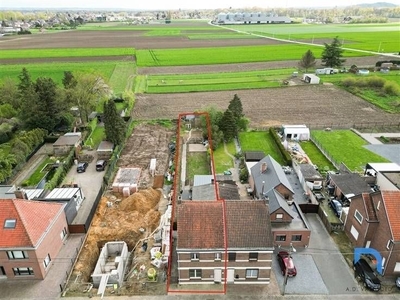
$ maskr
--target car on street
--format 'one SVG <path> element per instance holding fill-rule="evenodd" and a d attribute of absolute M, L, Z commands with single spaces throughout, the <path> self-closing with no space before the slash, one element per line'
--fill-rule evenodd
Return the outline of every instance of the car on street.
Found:
<path fill-rule="evenodd" d="M 107 164 L 107 161 L 105 160 L 98 160 L 96 163 L 96 171 L 104 171 Z"/>
<path fill-rule="evenodd" d="M 381 282 L 367 262 L 367 261 L 362 258 L 360 258 L 355 264 L 353 261 L 353 266 L 356 278 L 359 277 L 365 287 L 373 291 L 379 291 L 381 288 Z"/>
<path fill-rule="evenodd" d="M 288 252 L 286 251 L 280 251 L 277 255 L 277 257 L 281 271 L 281 272 L 284 277 L 286 273 L 288 277 L 293 277 L 297 275 L 297 271 L 292 258 Z"/>
<path fill-rule="evenodd" d="M 77 166 L 77 171 L 78 173 L 82 173 L 85 172 L 88 166 L 88 163 L 86 162 L 79 162 Z"/>
<path fill-rule="evenodd" d="M 332 199 L 330 202 L 330 206 L 331 206 L 336 216 L 339 218 L 342 212 L 342 205 L 338 200 Z"/>

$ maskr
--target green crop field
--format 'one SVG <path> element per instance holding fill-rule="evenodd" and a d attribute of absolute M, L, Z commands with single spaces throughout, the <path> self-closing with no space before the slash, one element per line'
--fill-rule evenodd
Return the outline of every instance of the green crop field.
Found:
<path fill-rule="evenodd" d="M 4 50 L 0 50 L 0 59 L 14 59 L 37 58 L 45 58 L 68 57 L 77 57 L 108 56 L 129 56 L 135 54 L 135 48 L 60 48 L 58 49 L 34 49 Z"/>
<path fill-rule="evenodd" d="M 74 73 L 96 73 L 102 75 L 105 80 L 110 83 L 111 88 L 118 90 L 124 89 L 127 81 L 127 76 L 131 75 L 126 69 L 130 70 L 134 68 L 134 64 L 129 62 L 107 61 L 99 61 L 97 62 L 65 63 L 39 63 L 31 64 L 9 65 L 0 65 L 0 82 L 7 77 L 18 80 L 18 76 L 21 72 L 23 67 L 27 68 L 33 80 L 39 77 L 50 77 L 58 84 L 62 85 L 62 79 L 64 75 L 64 71 L 71 71 Z M 115 76 L 115 80 L 111 80 L 109 79 Z"/>
<path fill-rule="evenodd" d="M 133 77 L 135 73 L 136 69 L 134 63 L 117 63 L 111 76 L 109 82 L 109 84 L 112 88 L 115 94 L 119 94 L 132 87 Z"/>
<path fill-rule="evenodd" d="M 205 48 L 175 49 L 162 49 L 140 50 L 136 51 L 138 67 L 151 66 L 170 66 L 193 65 L 223 64 L 234 63 L 255 62 L 285 60 L 298 60 L 310 48 L 316 57 L 320 57 L 323 47 L 294 44 L 282 44 L 284 45 L 253 46 L 231 47 Z M 348 51 L 344 51 L 344 56 L 368 56 L 371 54 Z"/>
<path fill-rule="evenodd" d="M 288 78 L 296 69 L 292 68 L 290 69 L 281 69 L 258 71 L 235 72 L 199 74 L 171 75 L 151 75 L 147 76 L 146 93 L 152 93 L 191 92 L 206 91 L 229 90 L 255 88 L 264 88 L 281 86 L 283 80 Z"/>
<path fill-rule="evenodd" d="M 312 135 L 316 141 L 333 159 L 339 163 L 343 161 L 350 170 L 358 171 L 362 171 L 366 164 L 369 163 L 388 162 L 388 160 L 374 153 L 363 147 L 363 146 L 367 145 L 367 142 L 351 130 L 337 130 L 331 131 L 317 130 L 313 130 Z"/>
<path fill-rule="evenodd" d="M 344 47 L 371 51 L 388 52 L 393 52 L 398 53 L 400 50 L 400 37 L 399 24 L 395 23 L 387 24 L 326 24 L 322 25 L 314 24 L 266 25 L 224 26 L 230 28 L 244 32 L 277 38 L 287 39 L 296 41 L 313 42 L 321 44 L 321 40 L 327 42 L 337 36 L 338 36 Z"/>

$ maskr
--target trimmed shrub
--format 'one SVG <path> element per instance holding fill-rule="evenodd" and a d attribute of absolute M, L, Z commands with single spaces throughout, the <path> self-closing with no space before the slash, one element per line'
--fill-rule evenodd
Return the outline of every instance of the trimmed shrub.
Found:
<path fill-rule="evenodd" d="M 397 96 L 400 95 L 400 86 L 395 83 L 396 82 L 390 81 L 386 81 L 383 87 L 384 92 L 389 95 L 393 96 Z"/>
<path fill-rule="evenodd" d="M 375 88 L 382 88 L 384 85 L 386 81 L 385 79 L 377 76 L 374 76 L 367 79 L 368 85 Z"/>
<path fill-rule="evenodd" d="M 276 129 L 271 127 L 269 130 L 275 142 L 279 149 L 284 160 L 286 165 L 292 166 L 292 159 L 290 155 L 286 150 L 281 142 L 280 138 L 277 133 L 276 130 Z"/>

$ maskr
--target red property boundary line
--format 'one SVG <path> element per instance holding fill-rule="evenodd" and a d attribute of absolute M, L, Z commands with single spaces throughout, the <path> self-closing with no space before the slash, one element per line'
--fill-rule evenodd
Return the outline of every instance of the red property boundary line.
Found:
<path fill-rule="evenodd" d="M 173 227 L 170 231 L 170 250 L 168 263 L 167 280 L 167 293 L 186 294 L 226 294 L 227 290 L 227 257 L 228 253 L 227 249 L 228 245 L 227 239 L 226 208 L 225 201 L 219 198 L 219 191 L 216 183 L 215 168 L 212 146 L 211 131 L 211 125 L 209 115 L 207 112 L 194 112 L 190 113 L 182 113 L 178 116 L 176 145 L 175 150 L 175 172 L 172 197 L 172 210 L 171 219 L 173 223 L 175 219 L 175 212 L 177 205 L 177 193 L 181 176 L 181 158 L 180 154 L 181 148 L 181 140 L 180 136 L 181 122 L 183 118 L 189 115 L 192 116 L 203 116 L 206 118 L 209 144 L 212 174 L 214 178 L 215 185 L 214 186 L 216 197 L 216 201 L 222 201 L 222 212 L 224 243 L 224 251 L 225 255 L 224 264 L 224 284 L 223 291 L 209 290 L 211 291 L 187 290 L 177 290 L 171 289 L 171 281 L 173 249 Z"/>

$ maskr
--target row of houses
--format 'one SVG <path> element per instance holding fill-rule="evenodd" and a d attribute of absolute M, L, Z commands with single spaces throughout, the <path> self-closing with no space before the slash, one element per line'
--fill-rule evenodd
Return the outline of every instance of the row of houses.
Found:
<path fill-rule="evenodd" d="M 289 17 L 283 16 L 279 16 L 273 13 L 251 12 L 250 13 L 244 12 L 241 13 L 219 13 L 213 22 L 217 24 L 267 24 L 282 23 L 289 24 L 293 22 Z"/>

